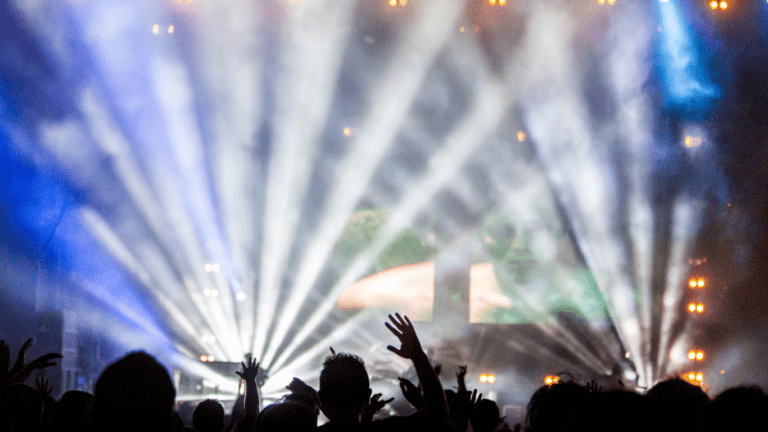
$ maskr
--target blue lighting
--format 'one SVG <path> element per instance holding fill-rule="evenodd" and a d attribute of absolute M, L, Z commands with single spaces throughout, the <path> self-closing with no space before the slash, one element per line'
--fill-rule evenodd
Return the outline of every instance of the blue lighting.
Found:
<path fill-rule="evenodd" d="M 707 72 L 700 62 L 699 55 L 694 39 L 694 33 L 682 15 L 675 1 L 656 2 L 659 6 L 661 30 L 660 56 L 663 81 L 665 86 L 665 94 L 668 104 L 678 108 L 693 110 L 708 107 L 720 94 L 720 90 L 707 79 Z"/>

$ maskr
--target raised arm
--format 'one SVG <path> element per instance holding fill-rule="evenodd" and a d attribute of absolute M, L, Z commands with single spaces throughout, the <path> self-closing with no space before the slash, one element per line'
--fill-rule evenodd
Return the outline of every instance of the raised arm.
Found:
<path fill-rule="evenodd" d="M 431 366 L 428 357 L 422 348 L 413 326 L 407 316 L 401 317 L 398 313 L 394 316 L 388 315 L 394 326 L 389 323 L 385 323 L 386 327 L 401 341 L 401 347 L 398 349 L 391 345 L 386 348 L 402 357 L 412 361 L 422 387 L 425 403 L 425 412 L 432 425 L 441 426 L 447 422 L 448 416 L 448 410 L 442 386 L 437 375 Z"/>
<path fill-rule="evenodd" d="M 252 431 L 255 429 L 256 421 L 259 411 L 259 398 L 256 380 L 259 368 L 259 363 L 256 363 L 256 359 L 252 359 L 249 357 L 246 364 L 241 362 L 243 372 L 235 372 L 246 382 L 245 405 L 245 415 L 237 431 Z"/>

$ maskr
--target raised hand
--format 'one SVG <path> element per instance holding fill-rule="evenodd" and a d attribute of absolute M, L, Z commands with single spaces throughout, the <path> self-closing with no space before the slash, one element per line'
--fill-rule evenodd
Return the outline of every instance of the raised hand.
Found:
<path fill-rule="evenodd" d="M 587 391 L 592 393 L 596 393 L 601 391 L 601 387 L 598 385 L 596 381 L 593 380 L 589 382 L 585 386 Z"/>
<path fill-rule="evenodd" d="M 50 397 L 53 390 L 52 386 L 46 378 L 42 376 L 38 376 L 35 381 L 35 387 L 39 393 L 43 398 Z"/>
<path fill-rule="evenodd" d="M 459 366 L 459 371 L 456 373 L 458 385 L 458 393 L 462 393 L 467 391 L 466 386 L 465 378 L 467 371 L 467 366 L 465 365 L 461 365 L 463 366 Z"/>
<path fill-rule="evenodd" d="M 414 385 L 411 381 L 407 379 L 402 377 L 398 377 L 401 390 L 406 400 L 419 411 L 425 408 L 425 402 L 420 388 Z"/>
<path fill-rule="evenodd" d="M 379 393 L 372 396 L 368 405 L 362 415 L 361 420 L 364 423 L 368 423 L 372 421 L 373 416 L 377 413 L 387 404 L 393 401 L 394 397 L 386 400 L 379 400 L 383 394 Z"/>
<path fill-rule="evenodd" d="M 24 359 L 26 351 L 31 347 L 33 339 L 31 338 L 25 341 L 25 342 L 19 351 L 15 362 L 10 372 L 11 377 L 21 371 L 24 366 Z"/>
<path fill-rule="evenodd" d="M 482 394 L 478 395 L 476 388 L 473 392 L 466 391 L 457 393 L 451 406 L 449 411 L 450 415 L 450 422 L 456 426 L 461 430 L 466 430 L 470 418 L 475 404 L 482 399 Z"/>
<path fill-rule="evenodd" d="M 242 362 L 241 363 L 243 370 L 242 372 L 238 371 L 235 372 L 239 377 L 247 382 L 247 381 L 251 380 L 255 381 L 257 377 L 260 363 L 256 363 L 256 359 L 252 359 L 249 355 L 246 363 Z"/>
<path fill-rule="evenodd" d="M 401 344 L 400 350 L 391 345 L 386 348 L 405 359 L 412 359 L 417 355 L 424 355 L 421 345 L 414 328 L 407 315 L 402 318 L 396 312 L 395 317 L 389 314 L 389 318 L 395 326 L 394 328 L 390 323 L 385 323 L 386 327 L 400 340 Z"/>

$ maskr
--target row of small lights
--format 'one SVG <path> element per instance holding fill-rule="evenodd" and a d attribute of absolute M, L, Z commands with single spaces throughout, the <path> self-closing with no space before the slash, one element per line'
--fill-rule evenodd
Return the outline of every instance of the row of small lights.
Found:
<path fill-rule="evenodd" d="M 712 1 L 711 1 L 709 7 L 713 10 L 718 10 L 718 9 L 722 10 L 726 10 L 728 7 L 728 3 L 725 1 L 721 1 L 719 2 L 714 0 Z"/>
<path fill-rule="evenodd" d="M 205 362 L 214 362 L 215 360 L 213 356 L 211 355 L 201 355 L 200 357 L 200 361 Z"/>
<path fill-rule="evenodd" d="M 705 287 L 706 283 L 704 278 L 700 278 L 696 279 L 697 278 L 690 278 L 688 282 L 690 288 L 692 289 L 701 288 Z"/>

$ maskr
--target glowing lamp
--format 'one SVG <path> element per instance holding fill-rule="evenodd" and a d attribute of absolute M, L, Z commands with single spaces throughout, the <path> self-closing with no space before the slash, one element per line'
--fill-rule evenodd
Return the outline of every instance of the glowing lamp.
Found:
<path fill-rule="evenodd" d="M 389 0 L 389 6 L 394 7 L 398 6 L 397 5 L 397 0 Z"/>
<path fill-rule="evenodd" d="M 559 381 L 560 377 L 558 376 L 547 375 L 544 380 L 544 384 L 548 385 L 557 384 Z"/>
<path fill-rule="evenodd" d="M 702 303 L 698 303 L 696 306 L 696 310 L 698 313 L 702 313 L 704 310 L 704 305 Z"/>
<path fill-rule="evenodd" d="M 481 374 L 479 377 L 479 381 L 482 383 L 486 383 L 488 380 L 488 375 L 486 374 Z"/>
<path fill-rule="evenodd" d="M 406 6 L 408 4 L 408 0 L 399 0 L 399 5 L 402 7 Z"/>
<path fill-rule="evenodd" d="M 688 352 L 688 358 L 692 360 L 695 359 L 696 355 L 695 351 L 692 350 Z"/>
<path fill-rule="evenodd" d="M 703 381 L 703 374 L 701 373 L 697 373 L 695 377 L 695 380 L 699 382 Z"/>
<path fill-rule="evenodd" d="M 714 1 L 710 2 L 710 8 L 714 10 L 716 10 L 717 9 L 719 5 L 718 2 L 713 0 Z"/>
<path fill-rule="evenodd" d="M 525 141 L 526 137 L 526 136 L 525 132 L 521 131 L 518 131 L 517 135 L 517 139 L 520 143 L 521 142 Z"/>
<path fill-rule="evenodd" d="M 722 1 L 719 3 L 720 9 L 724 10 L 728 8 L 728 3 L 726 1 Z"/>
<path fill-rule="evenodd" d="M 705 286 L 705 280 L 703 278 L 699 278 L 697 281 L 697 286 L 701 288 Z"/>
<path fill-rule="evenodd" d="M 491 374 L 490 373 L 487 377 L 487 382 L 491 384 L 493 384 L 494 383 L 496 379 L 495 375 Z"/>
<path fill-rule="evenodd" d="M 691 312 L 695 312 L 696 310 L 696 304 L 694 303 L 689 303 L 688 308 L 689 311 Z"/>
<path fill-rule="evenodd" d="M 494 5 L 497 3 L 497 0 L 488 0 L 489 2 L 489 4 Z"/>
<path fill-rule="evenodd" d="M 690 380 L 694 380 L 696 376 L 695 373 L 692 372 L 688 374 L 689 381 Z"/>
<path fill-rule="evenodd" d="M 503 5 L 502 6 L 506 4 L 506 0 L 498 0 L 499 5 Z"/>
<path fill-rule="evenodd" d="M 158 34 L 159 32 L 159 26 L 160 25 L 157 24 L 153 25 L 152 31 L 154 34 Z"/>
<path fill-rule="evenodd" d="M 697 284 L 696 280 L 694 279 L 690 279 L 689 282 L 689 287 L 692 288 L 696 288 Z"/>
<path fill-rule="evenodd" d="M 246 294 L 243 292 L 239 292 L 238 294 L 237 292 L 236 299 L 239 301 L 244 301 L 246 298 Z"/>
<path fill-rule="evenodd" d="M 701 351 L 700 351 L 696 353 L 696 360 L 700 361 L 703 360 L 704 357 L 704 353 Z"/>
<path fill-rule="evenodd" d="M 343 130 L 343 134 L 348 137 L 351 136 L 351 128 L 347 127 L 346 126 Z"/>
<path fill-rule="evenodd" d="M 167 30 L 169 34 L 172 34 L 174 31 L 174 26 L 172 25 L 170 25 Z"/>

